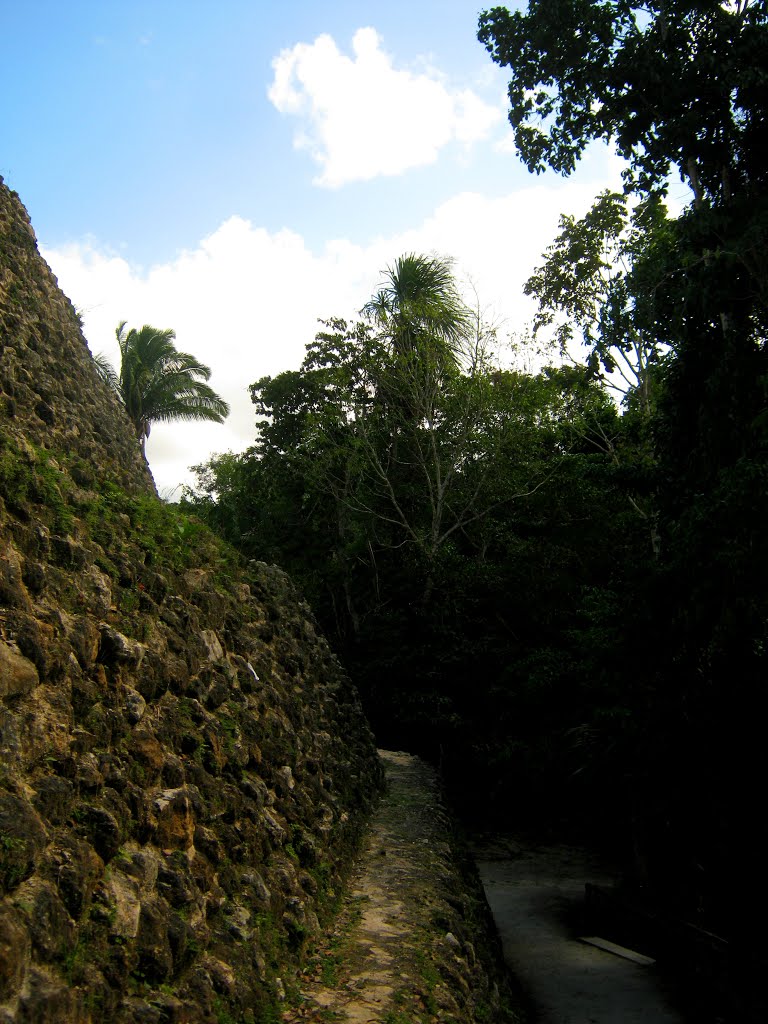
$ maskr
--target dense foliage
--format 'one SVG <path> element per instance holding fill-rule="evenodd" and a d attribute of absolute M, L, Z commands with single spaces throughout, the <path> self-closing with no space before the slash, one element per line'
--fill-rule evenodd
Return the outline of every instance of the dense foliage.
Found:
<path fill-rule="evenodd" d="M 400 303 L 383 318 L 380 301 L 366 307 L 366 321 L 329 320 L 310 345 L 301 369 L 258 380 L 250 390 L 261 419 L 255 446 L 243 456 L 223 455 L 198 468 L 198 488 L 186 499 L 214 526 L 251 557 L 277 561 L 299 581 L 344 660 L 352 669 L 381 742 L 415 749 L 440 761 L 448 775 L 467 784 L 456 798 L 469 797 L 487 810 L 530 774 L 526 794 L 533 808 L 557 772 L 584 770 L 596 692 L 610 687 L 608 673 L 591 671 L 598 608 L 618 617 L 625 568 L 651 549 L 649 523 L 639 504 L 645 500 L 643 432 L 632 413 L 621 418 L 590 368 L 559 366 L 528 374 L 499 367 L 485 350 L 485 331 L 457 301 L 452 280 L 441 282 L 459 329 L 452 335 L 424 328 L 424 308 L 434 311 L 434 297 Z M 399 259 L 389 275 L 393 293 L 420 265 L 423 257 Z M 612 692 L 604 696 L 611 715 L 622 716 L 622 697 Z M 565 703 L 556 698 L 561 685 L 570 692 Z M 560 749 L 552 737 L 569 734 Z"/>
<path fill-rule="evenodd" d="M 567 218 L 526 288 L 540 303 L 535 328 L 551 332 L 569 352 L 580 334 L 586 346 L 584 363 L 527 374 L 500 367 L 485 353 L 483 327 L 458 302 L 448 266 L 410 255 L 397 262 L 360 323 L 328 320 L 299 370 L 256 382 L 251 393 L 262 419 L 254 448 L 243 456 L 221 456 L 199 470 L 199 489 L 188 500 L 253 557 L 277 560 L 299 579 L 359 684 L 381 742 L 417 749 L 440 761 L 458 799 L 477 810 L 577 819 L 617 840 L 646 896 L 691 921 L 756 945 L 767 900 L 751 892 L 766 838 L 758 805 L 768 768 L 759 707 L 768 672 L 768 315 L 766 305 L 768 98 L 768 16 L 765 3 L 674 0 L 637 7 L 619 0 L 531 0 L 527 13 L 496 8 L 480 16 L 480 36 L 495 61 L 510 68 L 510 115 L 521 155 L 531 170 L 570 173 L 589 142 L 613 142 L 627 161 L 626 194 L 603 193 L 583 219 Z M 673 169 L 691 186 L 691 205 L 670 219 L 661 200 Z M 408 280 L 436 269 L 443 294 L 414 299 Z M 607 396 L 612 385 L 622 391 L 619 407 Z"/>
<path fill-rule="evenodd" d="M 629 273 L 611 273 L 600 315 L 581 309 L 570 288 L 576 273 L 590 300 L 594 298 L 595 261 L 582 273 L 573 255 L 600 255 L 594 240 L 611 237 L 611 206 L 604 196 L 585 223 L 567 223 L 548 261 L 529 284 L 547 316 L 563 312 L 583 329 L 601 360 L 623 326 L 625 345 L 641 335 L 664 352 L 649 418 L 658 556 L 643 568 L 633 586 L 635 612 L 616 639 L 627 692 L 634 693 L 630 776 L 638 867 L 654 893 L 680 913 L 742 941 L 755 939 L 767 902 L 752 891 L 766 832 L 753 798 L 765 783 L 767 762 L 758 708 L 768 674 L 766 573 L 768 550 L 765 529 L 768 488 L 768 324 L 766 308 L 766 241 L 768 237 L 768 182 L 763 154 L 768 144 L 768 10 L 761 0 L 652 3 L 640 7 L 624 1 L 532 3 L 525 13 L 496 8 L 481 15 L 479 34 L 495 61 L 510 68 L 510 116 L 522 157 L 533 171 L 550 167 L 566 175 L 593 139 L 613 143 L 628 162 L 626 182 L 647 208 L 665 189 L 673 169 L 691 186 L 692 203 L 675 222 L 651 224 L 638 251 L 629 250 Z"/>

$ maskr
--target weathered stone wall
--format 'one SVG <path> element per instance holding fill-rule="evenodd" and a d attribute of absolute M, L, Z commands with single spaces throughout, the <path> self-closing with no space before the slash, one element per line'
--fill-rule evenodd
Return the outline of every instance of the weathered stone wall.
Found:
<path fill-rule="evenodd" d="M 55 451 L 69 453 L 73 477 L 86 485 L 107 474 L 129 493 L 154 488 L 150 471 L 137 445 L 124 410 L 100 380 L 83 338 L 76 310 L 59 289 L 56 279 L 38 252 L 35 236 L 26 212 L 15 193 L 9 191 L 0 176 L 0 400 L 4 435 Z"/>
<path fill-rule="evenodd" d="M 24 208 L 0 181 L 0 1023 L 133 1022 L 271 1021 L 270 1008 L 285 988 L 280 975 L 315 933 L 324 910 L 331 906 L 381 781 L 380 765 L 354 690 L 316 628 L 311 612 L 282 572 L 260 563 L 244 567 L 199 524 L 161 503 L 125 415 L 96 375 L 75 314 L 40 255 Z"/>

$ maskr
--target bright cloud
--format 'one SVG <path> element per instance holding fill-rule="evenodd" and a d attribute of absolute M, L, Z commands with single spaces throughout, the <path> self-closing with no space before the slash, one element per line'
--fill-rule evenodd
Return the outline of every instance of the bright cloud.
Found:
<path fill-rule="evenodd" d="M 405 170 L 434 163 L 441 149 L 454 141 L 466 146 L 488 137 L 496 124 L 503 118 L 503 108 L 489 105 L 470 90 L 451 90 L 439 73 L 429 67 L 418 73 L 394 67 L 390 55 L 381 49 L 381 38 L 373 28 L 360 28 L 352 39 L 353 57 L 341 53 L 332 37 L 324 33 L 311 44 L 300 43 L 282 53 L 273 61 L 274 79 L 267 95 L 279 112 L 299 118 L 300 127 L 294 137 L 295 147 L 307 150 L 322 170 L 314 183 L 332 188 L 351 182 L 401 174 Z"/>
<path fill-rule="evenodd" d="M 190 478 L 188 467 L 206 460 L 213 451 L 241 450 L 253 442 L 255 417 L 246 386 L 260 377 L 299 367 L 305 345 L 317 332 L 317 318 L 359 308 L 373 285 L 363 279 L 352 248 L 335 246 L 319 257 L 311 253 L 300 236 L 287 230 L 272 234 L 234 216 L 191 251 L 181 253 L 176 260 L 141 271 L 118 257 L 105 255 L 88 243 L 44 252 L 62 287 L 83 315 L 85 334 L 92 352 L 102 352 L 116 364 L 120 360 L 114 330 L 122 319 L 137 327 L 145 323 L 175 329 L 177 347 L 194 355 L 212 368 L 211 386 L 231 404 L 231 413 L 223 427 L 209 424 L 157 425 L 149 440 L 146 451 L 160 492 Z"/>
<path fill-rule="evenodd" d="M 555 234 L 560 212 L 585 213 L 598 189 L 616 183 L 611 177 L 599 183 L 535 185 L 495 199 L 468 191 L 438 206 L 419 226 L 396 236 L 380 236 L 362 247 L 342 238 L 327 242 L 319 251 L 312 251 L 299 233 L 287 230 L 271 233 L 239 217 L 232 217 L 191 251 L 144 271 L 87 243 L 44 252 L 62 287 L 83 314 L 85 335 L 93 352 L 102 351 L 117 363 L 115 328 L 122 319 L 137 327 L 147 323 L 176 330 L 178 348 L 188 351 L 212 367 L 211 385 L 231 404 L 232 412 L 225 424 L 157 424 L 148 442 L 147 453 L 161 495 L 192 479 L 189 466 L 206 461 L 215 452 L 245 450 L 255 439 L 255 414 L 246 388 L 260 377 L 299 367 L 306 343 L 316 335 L 318 317 L 345 316 L 351 320 L 380 283 L 385 268 L 404 252 L 423 252 L 454 256 L 457 278 L 468 285 L 467 298 L 474 303 L 474 292 L 491 319 L 504 322 L 504 334 L 522 329 L 532 316 L 530 301 L 521 293 L 524 283 Z"/>

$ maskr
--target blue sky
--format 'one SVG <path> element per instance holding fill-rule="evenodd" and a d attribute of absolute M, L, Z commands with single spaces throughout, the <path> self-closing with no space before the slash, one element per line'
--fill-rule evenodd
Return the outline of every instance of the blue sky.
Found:
<path fill-rule="evenodd" d="M 238 0 L 98 0 L 3 0 L 0 45 L 0 173 L 29 209 L 41 249 L 68 296 L 83 313 L 89 347 L 115 358 L 114 329 L 120 320 L 175 328 L 178 346 L 212 366 L 212 384 L 234 407 L 226 425 L 157 425 L 148 443 L 148 457 L 161 493 L 168 493 L 214 451 L 241 450 L 254 440 L 254 417 L 246 386 L 259 377 L 297 366 L 321 316 L 354 315 L 375 289 L 387 264 L 406 251 L 436 252 L 455 258 L 457 277 L 506 335 L 523 330 L 531 312 L 521 288 L 555 233 L 560 212 L 583 213 L 598 190 L 618 181 L 619 165 L 604 149 L 593 149 L 573 179 L 529 175 L 516 156 L 506 118 L 506 78 L 475 38 L 479 5 L 458 0 L 389 3 Z"/>

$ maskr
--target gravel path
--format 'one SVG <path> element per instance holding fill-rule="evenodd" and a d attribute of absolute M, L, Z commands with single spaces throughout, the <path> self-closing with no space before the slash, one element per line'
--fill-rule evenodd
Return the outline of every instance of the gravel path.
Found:
<path fill-rule="evenodd" d="M 653 966 L 642 966 L 579 941 L 578 919 L 586 882 L 611 885 L 612 877 L 583 851 L 567 846 L 525 844 L 513 841 L 501 843 L 479 843 L 475 851 L 481 879 L 503 943 L 505 959 L 530 998 L 539 1024 L 681 1024 L 683 1018 L 668 1002 Z"/>

